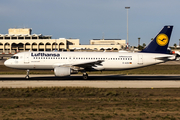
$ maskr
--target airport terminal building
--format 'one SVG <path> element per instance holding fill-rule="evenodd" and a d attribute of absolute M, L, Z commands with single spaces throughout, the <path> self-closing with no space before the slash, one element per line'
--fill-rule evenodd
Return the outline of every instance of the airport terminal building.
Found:
<path fill-rule="evenodd" d="M 105 49 L 118 50 L 123 49 L 126 45 L 126 40 L 116 39 L 96 39 L 90 40 L 90 45 L 80 45 L 80 43 L 79 39 L 65 39 L 67 38 L 52 39 L 52 36 L 48 35 L 45 36 L 41 34 L 30 34 L 32 33 L 32 29 L 28 28 L 10 28 L 8 34 L 0 34 L 0 53 L 6 53 L 13 54 L 17 52 L 29 51 L 51 51 L 55 50 L 55 49 L 59 51 L 66 50 L 84 49 L 99 50 Z"/>

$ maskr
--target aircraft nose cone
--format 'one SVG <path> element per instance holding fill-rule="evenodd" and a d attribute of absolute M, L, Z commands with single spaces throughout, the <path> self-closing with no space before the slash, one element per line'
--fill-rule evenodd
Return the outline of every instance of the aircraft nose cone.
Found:
<path fill-rule="evenodd" d="M 4 63 L 4 65 L 8 67 L 10 64 L 10 63 L 7 59 Z"/>

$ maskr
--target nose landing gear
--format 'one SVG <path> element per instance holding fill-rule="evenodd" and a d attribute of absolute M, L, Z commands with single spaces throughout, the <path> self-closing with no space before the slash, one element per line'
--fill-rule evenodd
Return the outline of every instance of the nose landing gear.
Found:
<path fill-rule="evenodd" d="M 27 79 L 29 79 L 29 69 L 27 69 L 27 73 L 25 77 Z"/>

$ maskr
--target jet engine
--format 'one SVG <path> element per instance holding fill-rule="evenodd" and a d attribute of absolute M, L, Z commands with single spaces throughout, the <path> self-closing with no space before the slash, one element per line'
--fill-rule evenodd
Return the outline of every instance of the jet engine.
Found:
<path fill-rule="evenodd" d="M 71 68 L 67 67 L 56 67 L 55 66 L 54 71 L 55 76 L 63 77 L 66 76 L 70 76 L 71 74 Z"/>

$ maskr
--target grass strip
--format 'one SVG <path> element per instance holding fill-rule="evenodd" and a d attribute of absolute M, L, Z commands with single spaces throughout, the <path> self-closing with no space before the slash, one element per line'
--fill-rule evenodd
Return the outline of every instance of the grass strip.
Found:
<path fill-rule="evenodd" d="M 138 88 L 140 89 L 131 88 L 133 89 L 121 88 L 110 89 L 104 88 L 89 88 L 81 87 L 83 88 L 75 87 L 52 87 L 50 88 L 45 87 L 41 88 L 0 88 L 0 119 L 25 119 L 29 120 L 40 119 L 68 119 L 75 120 L 79 119 L 96 120 L 105 120 L 111 119 L 115 120 L 124 119 L 138 119 L 136 120 L 147 119 L 151 120 L 154 119 L 160 119 L 175 120 L 180 119 L 179 106 L 180 108 L 180 94 L 179 89 L 170 88 L 166 89 L 146 89 Z"/>

